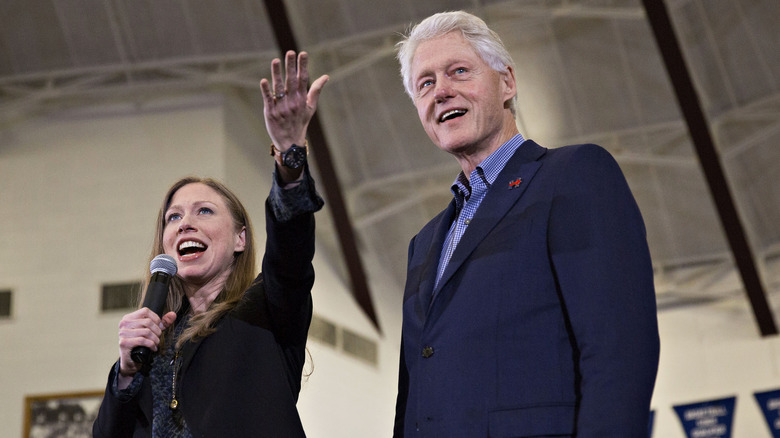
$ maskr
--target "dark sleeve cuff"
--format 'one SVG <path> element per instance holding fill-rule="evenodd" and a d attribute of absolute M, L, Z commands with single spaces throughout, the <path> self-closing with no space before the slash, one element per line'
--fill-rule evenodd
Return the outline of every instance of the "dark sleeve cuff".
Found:
<path fill-rule="evenodd" d="M 131 384 L 126 388 L 122 390 L 118 389 L 118 378 L 120 371 L 120 364 L 118 360 L 114 366 L 113 380 L 110 385 L 112 395 L 122 402 L 127 402 L 137 395 L 143 382 L 143 377 L 142 373 L 136 373 L 133 377 Z"/>
<path fill-rule="evenodd" d="M 319 211 L 325 203 L 316 190 L 315 183 L 310 173 L 308 163 L 304 167 L 302 178 L 294 187 L 286 188 L 276 169 L 274 169 L 272 186 L 269 196 L 269 203 L 276 219 L 280 222 L 286 222 L 299 215 Z"/>

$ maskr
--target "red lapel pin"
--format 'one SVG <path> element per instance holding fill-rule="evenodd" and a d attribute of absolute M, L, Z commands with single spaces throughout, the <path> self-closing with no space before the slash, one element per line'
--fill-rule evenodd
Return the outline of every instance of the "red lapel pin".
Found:
<path fill-rule="evenodd" d="M 515 179 L 517 180 L 511 181 L 509 183 L 509 189 L 512 189 L 517 187 L 522 183 L 522 179 L 520 178 Z"/>

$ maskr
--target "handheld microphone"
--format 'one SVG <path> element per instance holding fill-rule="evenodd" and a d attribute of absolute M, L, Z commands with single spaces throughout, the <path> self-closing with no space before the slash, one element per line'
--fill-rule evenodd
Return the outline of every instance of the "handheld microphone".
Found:
<path fill-rule="evenodd" d="M 147 288 L 142 307 L 147 307 L 159 316 L 163 313 L 165 306 L 171 278 L 177 273 L 177 267 L 175 259 L 171 256 L 166 254 L 162 254 L 157 256 L 151 261 L 150 266 L 151 277 Z M 147 369 L 151 364 L 152 352 L 149 348 L 142 346 L 136 346 L 131 351 L 131 357 L 134 362 L 142 365 L 142 368 Z"/>

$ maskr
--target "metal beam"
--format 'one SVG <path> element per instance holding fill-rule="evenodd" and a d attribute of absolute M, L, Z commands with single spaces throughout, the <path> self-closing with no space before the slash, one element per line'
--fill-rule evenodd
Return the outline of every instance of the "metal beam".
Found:
<path fill-rule="evenodd" d="M 362 263 L 357 248 L 354 230 L 347 212 L 343 194 L 331 157 L 329 148 L 317 114 L 315 113 L 308 127 L 308 136 L 313 146 L 311 149 L 319 170 L 324 180 L 322 186 L 326 195 L 343 254 L 346 262 L 351 284 L 353 297 L 381 334 L 381 328 L 375 312 Z M 265 0 L 265 5 L 274 34 L 283 59 L 283 54 L 290 50 L 299 51 L 291 26 L 283 0 Z"/>
<path fill-rule="evenodd" d="M 683 56 L 667 10 L 663 0 L 643 0 L 647 16 L 676 95 L 677 99 L 702 166 L 705 177 L 712 195 L 745 289 L 753 310 L 756 321 L 763 336 L 776 335 L 778 331 L 757 269 L 753 253 L 750 247 L 723 170 L 709 127 Z"/>

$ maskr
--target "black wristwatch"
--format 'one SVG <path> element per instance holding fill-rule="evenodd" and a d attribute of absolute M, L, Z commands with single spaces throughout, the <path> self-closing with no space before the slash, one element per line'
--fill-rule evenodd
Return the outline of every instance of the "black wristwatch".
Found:
<path fill-rule="evenodd" d="M 297 169 L 301 167 L 305 164 L 307 157 L 307 146 L 302 147 L 294 144 L 288 149 L 281 153 L 281 160 L 283 165 L 288 168 Z M 271 155 L 275 155 L 276 149 L 272 144 L 271 151 Z"/>

